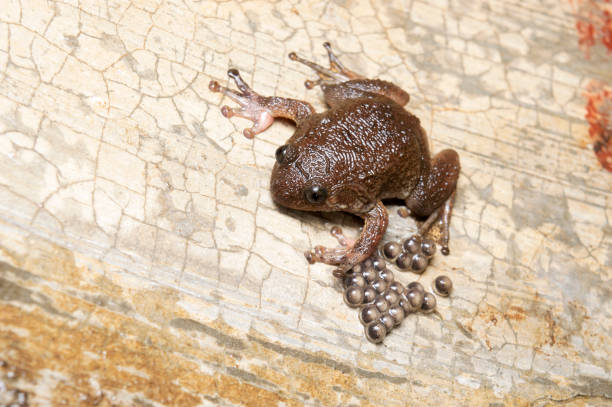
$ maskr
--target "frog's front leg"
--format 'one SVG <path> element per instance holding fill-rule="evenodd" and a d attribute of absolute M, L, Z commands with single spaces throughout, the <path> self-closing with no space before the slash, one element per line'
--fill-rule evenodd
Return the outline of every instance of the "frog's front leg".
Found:
<path fill-rule="evenodd" d="M 214 92 L 222 93 L 239 104 L 239 108 L 231 108 L 228 106 L 223 106 L 221 110 L 223 115 L 228 118 L 235 116 L 243 117 L 256 123 L 252 128 L 243 130 L 245 137 L 251 138 L 267 129 L 273 123 L 274 118 L 281 117 L 292 120 L 298 124 L 310 115 L 314 113 L 314 109 L 309 103 L 293 99 L 277 97 L 265 97 L 258 94 L 251 89 L 244 81 L 236 69 L 229 69 L 228 76 L 234 80 L 240 92 L 238 92 L 222 86 L 214 80 L 209 83 L 209 89 Z"/>
<path fill-rule="evenodd" d="M 336 266 L 344 273 L 356 264 L 368 258 L 376 249 L 386 230 L 388 223 L 388 213 L 381 201 L 378 201 L 374 207 L 368 212 L 362 216 L 364 219 L 364 226 L 359 237 L 354 243 L 340 240 L 342 247 L 332 248 L 328 248 L 321 246 L 316 246 L 313 251 L 306 252 L 305 256 L 309 263 L 321 262 Z M 335 234 L 332 228 L 332 234 L 338 236 L 337 229 Z"/>

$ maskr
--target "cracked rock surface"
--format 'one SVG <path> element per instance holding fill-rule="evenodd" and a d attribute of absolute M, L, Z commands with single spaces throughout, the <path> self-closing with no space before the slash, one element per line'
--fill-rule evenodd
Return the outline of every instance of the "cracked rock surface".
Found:
<path fill-rule="evenodd" d="M 219 2 L 182 0 L 6 0 L 0 8 L 0 403 L 90 405 L 270 406 L 445 405 L 611 405 L 612 392 L 612 177 L 601 168 L 583 141 L 587 133 L 582 92 L 589 79 L 612 81 L 604 51 L 586 60 L 578 47 L 569 3 L 537 0 L 472 2 L 428 1 Z M 278 122 L 252 141 L 241 136 L 246 121 L 221 116 L 222 97 L 207 90 L 211 78 L 227 84 L 226 70 L 235 66 L 258 93 L 309 100 L 317 110 L 324 110 L 320 90 L 307 91 L 302 83 L 313 74 L 286 56 L 290 51 L 325 62 L 325 40 L 330 41 L 349 69 L 396 83 L 412 95 L 407 108 L 420 118 L 435 151 L 451 147 L 460 153 L 462 169 L 451 227 L 451 256 L 435 256 L 423 276 L 393 271 L 402 283 L 418 279 L 427 289 L 440 273 L 452 278 L 453 294 L 437 298 L 437 314 L 411 315 L 380 345 L 369 344 L 354 310 L 348 308 L 328 265 L 308 265 L 302 253 L 317 244 L 335 245 L 327 230 L 337 224 L 354 236 L 361 224 L 347 215 L 303 213 L 276 208 L 267 188 L 276 148 L 293 133 L 292 125 Z M 414 234 L 414 221 L 400 218 L 392 204 L 386 242 Z"/>

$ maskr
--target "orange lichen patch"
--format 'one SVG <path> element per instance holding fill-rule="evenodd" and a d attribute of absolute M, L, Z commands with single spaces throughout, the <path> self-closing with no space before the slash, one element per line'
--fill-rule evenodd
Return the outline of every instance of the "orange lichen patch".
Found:
<path fill-rule="evenodd" d="M 587 85 L 583 95 L 587 100 L 585 117 L 589 125 L 589 138 L 596 156 L 601 165 L 607 170 L 612 172 L 612 125 L 610 118 L 612 111 L 612 89 L 609 84 L 592 79 Z M 587 59 L 590 59 L 590 50 L 600 42 L 606 49 L 609 56 L 612 52 L 612 0 L 595 1 L 591 0 L 570 0 L 576 16 L 576 27 L 579 39 L 578 43 L 583 50 Z"/>
<path fill-rule="evenodd" d="M 586 112 L 585 117 L 589 124 L 589 137 L 592 141 L 593 145 L 593 149 L 598 160 L 605 169 L 612 172 L 612 124 L 611 120 L 612 108 L 612 87 L 600 81 L 590 81 L 584 94 L 587 101 Z"/>
<path fill-rule="evenodd" d="M 596 156 L 601 165 L 607 170 L 612 172 L 612 125 L 610 118 L 612 111 L 612 89 L 609 84 L 592 79 L 587 85 L 583 95 L 587 100 L 585 118 L 589 124 L 589 138 Z M 576 16 L 576 27 L 579 39 L 578 43 L 583 50 L 587 59 L 589 59 L 591 49 L 600 42 L 607 50 L 607 54 L 612 53 L 612 0 L 595 1 L 591 0 L 570 0 Z"/>
<path fill-rule="evenodd" d="M 606 48 L 608 52 L 612 52 L 612 0 L 606 0 L 598 1 L 594 0 L 570 0 L 576 16 L 576 29 L 578 32 L 578 42 L 588 58 L 590 54 L 590 49 L 598 43 L 600 43 Z"/>

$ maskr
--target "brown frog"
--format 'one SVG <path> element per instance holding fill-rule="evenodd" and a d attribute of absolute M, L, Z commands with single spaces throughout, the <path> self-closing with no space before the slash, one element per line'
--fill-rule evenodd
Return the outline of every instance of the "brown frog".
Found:
<path fill-rule="evenodd" d="M 346 211 L 364 219 L 364 226 L 357 240 L 353 241 L 344 238 L 338 228 L 332 229 L 341 244 L 336 248 L 316 247 L 305 255 L 309 262 L 322 262 L 339 267 L 336 274 L 341 273 L 369 257 L 376 249 L 387 228 L 388 214 L 382 200 L 390 198 L 403 199 L 410 214 L 427 218 L 417 232 L 423 236 L 437 219 L 441 221 L 442 231 L 440 242 L 443 254 L 448 254 L 449 224 L 460 167 L 458 154 L 452 149 L 443 150 L 431 159 L 426 134 L 418 118 L 401 107 L 409 101 L 409 94 L 393 84 L 382 80 L 365 78 L 345 68 L 332 51 L 329 43 L 324 43 L 331 64 L 328 69 L 290 53 L 288 57 L 315 69 L 320 79 L 306 82 L 306 88 L 320 86 L 329 110 L 318 114 L 306 101 L 277 97 L 264 97 L 254 92 L 242 79 L 236 69 L 229 69 L 228 74 L 235 82 L 240 92 L 223 87 L 217 81 L 211 81 L 209 87 L 212 92 L 221 92 L 239 104 L 238 108 L 221 107 L 224 117 L 240 116 L 254 121 L 254 127 L 243 130 L 246 137 L 251 138 L 267 129 L 278 116 L 295 121 L 296 131 L 286 144 L 276 150 L 276 162 L 272 172 L 270 188 L 274 201 L 283 206 L 304 211 Z"/>

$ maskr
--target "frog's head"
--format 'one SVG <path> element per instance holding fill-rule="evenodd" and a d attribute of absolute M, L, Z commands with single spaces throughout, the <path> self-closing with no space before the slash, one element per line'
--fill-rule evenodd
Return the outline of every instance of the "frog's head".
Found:
<path fill-rule="evenodd" d="M 273 199 L 277 204 L 294 209 L 309 211 L 347 211 L 357 213 L 367 211 L 373 202 L 352 185 L 346 185 L 346 168 L 338 163 L 332 163 L 324 151 L 312 146 L 300 148 L 291 144 L 287 144 L 278 148 L 275 153 L 276 159 L 271 178 L 271 191 Z"/>
<path fill-rule="evenodd" d="M 276 162 L 273 169 L 271 179 L 271 191 L 274 201 L 280 205 L 294 209 L 313 211 L 326 211 L 335 209 L 329 207 L 328 201 L 330 188 L 328 181 L 328 161 L 325 156 L 309 148 L 303 149 L 291 144 L 287 144 L 278 148 L 275 154 Z"/>

